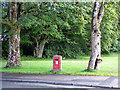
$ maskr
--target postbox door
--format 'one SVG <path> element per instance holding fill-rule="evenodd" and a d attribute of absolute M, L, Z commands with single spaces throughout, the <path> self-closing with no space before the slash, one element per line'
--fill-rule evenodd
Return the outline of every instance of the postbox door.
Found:
<path fill-rule="evenodd" d="M 60 62 L 59 63 L 59 58 L 57 57 L 58 58 L 54 58 L 54 69 L 59 70 L 59 66 Z"/>

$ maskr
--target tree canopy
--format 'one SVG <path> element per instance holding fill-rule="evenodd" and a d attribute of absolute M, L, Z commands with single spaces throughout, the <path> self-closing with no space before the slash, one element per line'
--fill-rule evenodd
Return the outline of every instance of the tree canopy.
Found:
<path fill-rule="evenodd" d="M 21 47 L 21 55 L 33 55 L 36 57 L 35 55 L 37 54 L 35 50 L 37 50 L 38 46 L 43 48 L 42 56 L 40 57 L 44 57 L 49 58 L 56 54 L 59 54 L 65 57 L 72 58 L 80 58 L 81 55 L 89 55 L 91 50 L 91 39 L 90 41 L 91 33 L 91 27 L 92 15 L 94 4 L 89 2 L 82 2 L 78 3 L 74 2 L 38 2 L 32 3 L 28 2 L 24 2 L 23 8 L 24 8 L 23 14 L 18 17 L 17 22 L 12 26 L 21 26 L 21 30 L 20 35 L 21 39 L 20 43 Z M 116 52 L 118 51 L 120 47 L 119 42 L 120 38 L 119 37 L 119 24 L 120 14 L 119 16 L 120 10 L 120 3 L 118 2 L 110 2 L 105 9 L 103 19 L 101 23 L 101 32 L 102 36 L 101 41 L 102 53 L 107 54 L 112 52 Z M 2 17 L 3 21 L 9 20 L 10 18 L 7 14 L 9 10 L 10 4 L 9 2 L 6 2 L 2 3 L 3 12 L 2 13 Z M 9 39 L 9 36 L 15 32 L 9 30 L 10 26 L 9 23 L 5 24 L 3 22 L 2 26 L 3 36 Z M 8 56 L 8 41 L 9 40 L 5 39 L 2 46 L 3 47 L 2 52 L 3 56 L 6 57 Z M 42 45 L 42 41 L 44 41 L 44 46 Z M 17 3 L 19 8 L 20 4 Z"/>

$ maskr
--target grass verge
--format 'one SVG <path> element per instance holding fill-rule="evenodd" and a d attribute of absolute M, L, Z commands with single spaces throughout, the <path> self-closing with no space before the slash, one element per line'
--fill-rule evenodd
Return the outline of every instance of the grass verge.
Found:
<path fill-rule="evenodd" d="M 51 59 L 38 59 L 31 57 L 25 57 L 25 56 L 21 58 L 21 60 L 22 66 L 20 67 L 6 68 L 8 69 L 4 68 L 7 62 L 4 60 L 2 60 L 2 72 L 19 73 L 30 73 L 47 74 L 63 74 L 80 75 L 94 75 L 111 76 L 118 76 L 118 55 L 116 54 L 117 55 L 107 56 L 102 56 L 103 60 L 103 61 L 100 65 L 101 70 L 97 71 L 88 71 L 86 70 L 88 65 L 89 57 L 90 56 L 84 56 L 79 59 L 63 59 L 62 62 L 62 71 L 60 72 L 52 72 L 53 66 L 53 60 Z"/>

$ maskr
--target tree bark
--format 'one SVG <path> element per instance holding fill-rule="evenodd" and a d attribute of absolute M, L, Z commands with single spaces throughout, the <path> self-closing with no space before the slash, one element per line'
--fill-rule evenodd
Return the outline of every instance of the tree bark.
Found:
<path fill-rule="evenodd" d="M 17 33 L 10 35 L 9 42 L 9 52 L 8 61 L 6 67 L 7 68 L 11 68 L 13 66 L 20 66 L 21 65 L 20 58 L 20 33 L 21 27 L 17 27 L 13 26 L 14 27 L 11 27 L 11 30 Z M 17 22 L 17 2 L 15 1 L 16 2 L 11 2 L 10 15 L 10 21 L 12 24 L 13 25 Z"/>
<path fill-rule="evenodd" d="M 94 7 L 93 14 L 92 24 L 91 39 L 91 55 L 88 66 L 88 70 L 92 70 L 97 69 L 95 70 L 100 70 L 99 64 L 102 62 L 101 53 L 101 36 L 100 27 L 101 21 L 103 17 L 104 13 L 104 8 L 107 3 L 103 3 L 105 2 L 103 1 L 100 8 L 100 0 L 96 0 Z"/>
<path fill-rule="evenodd" d="M 40 44 L 38 44 L 38 41 L 36 47 L 34 49 L 33 54 L 34 52 L 34 57 L 38 58 L 42 58 L 44 48 L 46 41 L 45 39 L 41 40 Z"/>
<path fill-rule="evenodd" d="M 15 35 L 11 35 L 9 39 L 9 52 L 8 61 L 6 67 L 10 67 L 9 68 L 13 66 L 19 66 L 21 64 L 20 61 L 20 34 L 19 33 Z"/>

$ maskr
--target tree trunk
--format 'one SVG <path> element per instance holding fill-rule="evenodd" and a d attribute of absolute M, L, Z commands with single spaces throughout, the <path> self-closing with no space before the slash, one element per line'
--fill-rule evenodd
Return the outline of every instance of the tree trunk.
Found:
<path fill-rule="evenodd" d="M 100 43 L 101 39 L 100 41 L 101 37 L 101 34 L 99 28 L 96 28 L 92 30 L 91 35 L 91 46 L 92 48 L 91 55 L 88 67 L 88 70 L 92 70 L 96 69 L 99 70 L 100 69 L 99 66 L 100 62 L 102 61 L 101 56 L 101 47 Z"/>
<path fill-rule="evenodd" d="M 20 64 L 20 31 L 21 27 L 17 28 L 15 27 L 11 27 L 11 30 L 17 33 L 14 33 L 16 34 L 10 35 L 9 42 L 9 52 L 8 61 L 6 67 L 9 68 L 13 66 L 19 66 Z M 17 19 L 17 2 L 13 2 L 11 3 L 10 14 L 10 20 L 12 24 L 16 23 Z"/>
<path fill-rule="evenodd" d="M 101 53 L 101 36 L 100 27 L 101 21 L 103 17 L 104 13 L 104 8 L 107 3 L 104 3 L 104 1 L 102 2 L 101 7 L 99 7 L 100 3 L 100 0 L 96 0 L 94 7 L 93 14 L 92 24 L 91 39 L 91 55 L 90 60 L 88 66 L 88 70 L 92 70 L 97 69 L 95 70 L 100 70 L 99 64 L 102 62 Z"/>
<path fill-rule="evenodd" d="M 20 61 L 20 34 L 19 33 L 15 35 L 11 35 L 9 39 L 9 52 L 8 61 L 6 67 L 10 67 L 9 68 L 13 66 L 19 66 L 21 64 Z"/>
<path fill-rule="evenodd" d="M 44 38 L 40 43 L 39 45 L 38 43 L 34 49 L 34 53 L 33 51 L 34 54 L 34 57 L 38 58 L 42 58 L 44 48 L 46 41 Z"/>

